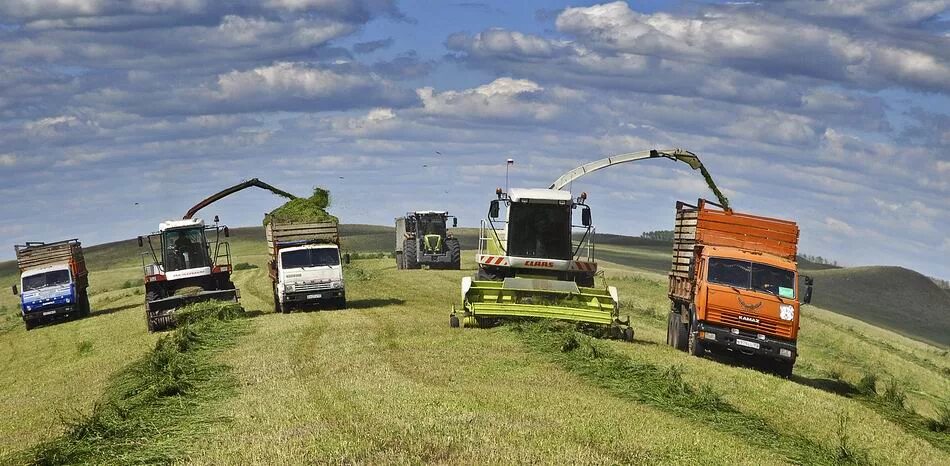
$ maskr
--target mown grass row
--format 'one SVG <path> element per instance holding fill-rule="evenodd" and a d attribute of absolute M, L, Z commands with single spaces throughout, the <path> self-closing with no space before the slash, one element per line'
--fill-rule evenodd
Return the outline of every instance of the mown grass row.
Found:
<path fill-rule="evenodd" d="M 845 427 L 849 421 L 845 415 L 839 416 L 841 427 L 828 444 L 821 444 L 807 438 L 778 431 L 762 418 L 742 412 L 725 401 L 707 385 L 695 389 L 685 381 L 679 368 L 675 366 L 665 368 L 649 363 L 638 362 L 611 349 L 607 345 L 579 332 L 568 326 L 550 323 L 522 323 L 512 327 L 531 349 L 548 356 L 551 360 L 573 373 L 619 397 L 658 408 L 676 415 L 699 421 L 719 431 L 737 436 L 758 447 L 774 451 L 799 464 L 870 464 L 867 454 L 855 446 L 847 436 Z"/>
<path fill-rule="evenodd" d="M 187 453 L 181 449 L 208 428 L 209 424 L 220 420 L 214 414 L 213 405 L 235 392 L 235 381 L 227 366 L 214 362 L 213 353 L 234 344 L 238 335 L 247 329 L 246 323 L 237 319 L 243 315 L 243 310 L 236 304 L 214 303 L 199 303 L 180 310 L 176 315 L 178 325 L 175 331 L 160 338 L 154 349 L 122 370 L 112 381 L 101 399 L 88 414 L 64 415 L 65 431 L 61 436 L 36 446 L 17 462 L 41 465 L 66 464 L 168 464 Z"/>
<path fill-rule="evenodd" d="M 906 405 L 906 394 L 900 383 L 895 379 L 886 380 L 882 385 L 883 390 L 878 391 L 879 380 L 874 374 L 866 374 L 856 385 L 841 380 L 848 388 L 843 395 L 853 399 L 874 410 L 890 421 L 898 425 L 908 433 L 917 437 L 946 452 L 950 452 L 950 405 L 945 401 L 936 408 L 938 412 L 936 418 L 928 418 L 918 414 Z"/>

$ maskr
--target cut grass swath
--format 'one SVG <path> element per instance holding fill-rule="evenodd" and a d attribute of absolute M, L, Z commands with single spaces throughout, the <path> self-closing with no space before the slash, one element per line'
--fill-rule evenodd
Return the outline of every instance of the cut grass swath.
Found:
<path fill-rule="evenodd" d="M 838 445 L 823 445 L 803 437 L 779 432 L 773 428 L 762 418 L 744 413 L 723 400 L 710 388 L 704 386 L 697 390 L 684 381 L 677 367 L 663 368 L 652 364 L 636 362 L 570 327 L 553 323 L 519 323 L 513 327 L 530 348 L 546 355 L 561 366 L 620 397 L 659 408 L 668 412 L 700 421 L 719 431 L 736 435 L 759 447 L 778 452 L 793 462 L 801 464 L 869 464 L 866 453 L 858 450 L 845 438 L 838 438 Z"/>
<path fill-rule="evenodd" d="M 81 415 L 66 421 L 66 433 L 34 448 L 22 462 L 42 465 L 63 464 L 141 464 L 170 463 L 185 453 L 182 447 L 217 420 L 211 408 L 215 402 L 234 393 L 235 382 L 227 367 L 213 361 L 213 353 L 234 343 L 237 336 L 248 327 L 236 319 L 244 314 L 237 304 L 209 302 L 191 305 L 177 312 L 178 327 L 173 333 L 160 337 L 153 350 L 121 371 L 113 380 L 103 397 L 88 415 Z"/>

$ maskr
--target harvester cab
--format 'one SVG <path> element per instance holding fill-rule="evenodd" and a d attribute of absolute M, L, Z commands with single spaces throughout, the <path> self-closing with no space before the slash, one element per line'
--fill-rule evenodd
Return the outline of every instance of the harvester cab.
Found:
<path fill-rule="evenodd" d="M 450 326 L 479 327 L 507 318 L 548 318 L 569 321 L 607 329 L 611 337 L 632 340 L 633 333 L 628 320 L 619 317 L 619 302 L 617 290 L 602 280 L 600 285 L 596 285 L 597 264 L 594 258 L 594 229 L 590 207 L 586 203 L 586 192 L 575 199 L 570 192 L 551 189 L 511 189 L 508 194 L 499 189 L 489 206 L 488 218 L 481 222 L 476 260 L 478 267 L 477 276 L 462 278 L 463 309 L 454 309 L 450 318 Z M 574 214 L 580 211 L 580 225 L 574 223 Z"/>
<path fill-rule="evenodd" d="M 452 228 L 457 227 L 457 218 L 444 211 L 418 211 L 407 213 L 405 217 L 396 218 L 396 260 L 398 269 L 418 269 L 423 267 L 459 270 L 461 262 L 461 251 L 458 239 L 448 232 L 448 219 L 452 218 Z"/>
<path fill-rule="evenodd" d="M 232 270 L 229 243 L 220 236 L 229 237 L 228 227 L 218 225 L 216 216 L 214 225 L 208 226 L 200 219 L 187 219 L 162 222 L 159 227 L 159 231 L 138 240 L 141 248 L 148 242 L 149 252 L 142 255 L 142 262 L 146 293 L 146 311 L 149 331 L 159 331 L 174 325 L 174 311 L 186 304 L 209 300 L 238 301 L 239 292 L 229 277 Z M 150 263 L 145 259 L 151 255 Z"/>
<path fill-rule="evenodd" d="M 152 263 L 145 262 L 148 253 L 144 253 L 142 265 L 145 277 L 146 305 L 147 322 L 149 331 L 159 331 L 174 325 L 174 311 L 187 304 L 212 300 L 239 302 L 240 294 L 231 279 L 232 268 L 230 245 L 220 236 L 229 237 L 229 228 L 219 224 L 218 216 L 214 216 L 214 225 L 206 225 L 203 220 L 194 217 L 198 211 L 227 196 L 252 187 L 263 189 L 285 198 L 293 200 L 296 196 L 254 178 L 226 188 L 204 199 L 189 209 L 181 219 L 162 222 L 157 232 L 147 236 Z M 139 247 L 144 247 L 145 239 L 138 237 Z M 213 235 L 214 241 L 213 248 L 210 241 Z"/>

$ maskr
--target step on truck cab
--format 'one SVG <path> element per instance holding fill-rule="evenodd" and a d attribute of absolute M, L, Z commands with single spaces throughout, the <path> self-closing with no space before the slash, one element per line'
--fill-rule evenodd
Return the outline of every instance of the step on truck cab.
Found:
<path fill-rule="evenodd" d="M 58 317 L 71 317 L 88 315 L 90 311 L 88 295 L 88 275 L 80 242 L 76 238 L 52 243 L 32 242 L 14 246 L 20 277 L 20 286 L 13 285 L 13 293 L 20 295 L 22 317 L 27 330 Z"/>
<path fill-rule="evenodd" d="M 294 307 L 318 307 L 342 309 L 346 307 L 345 285 L 342 265 L 349 262 L 349 255 L 340 255 L 340 237 L 337 223 L 287 223 L 272 221 L 265 228 L 269 259 L 269 272 L 273 287 L 275 312 L 288 313 Z"/>
<path fill-rule="evenodd" d="M 811 280 L 805 276 L 805 289 L 800 289 L 796 259 L 799 230 L 796 222 L 738 213 L 707 200 L 700 199 L 696 206 L 677 202 L 672 267 L 669 277 L 669 296 L 671 300 L 667 344 L 701 357 L 708 350 L 719 349 L 763 360 L 773 372 L 789 377 L 798 354 L 796 345 L 799 329 L 800 305 L 809 303 L 811 298 Z"/>

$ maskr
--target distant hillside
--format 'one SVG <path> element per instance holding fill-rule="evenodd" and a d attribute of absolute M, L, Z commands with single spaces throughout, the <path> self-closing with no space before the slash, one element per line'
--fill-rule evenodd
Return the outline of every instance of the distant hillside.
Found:
<path fill-rule="evenodd" d="M 809 260 L 802 256 L 798 256 L 797 261 L 798 265 L 801 270 L 824 270 L 839 269 L 843 267 L 835 265 L 823 263 L 820 263 Z"/>
<path fill-rule="evenodd" d="M 914 271 L 899 267 L 874 266 L 809 271 L 815 282 L 813 302 L 816 306 L 824 308 L 911 336 L 921 338 L 945 347 L 950 346 L 950 294 L 942 290 L 927 277 Z"/>

